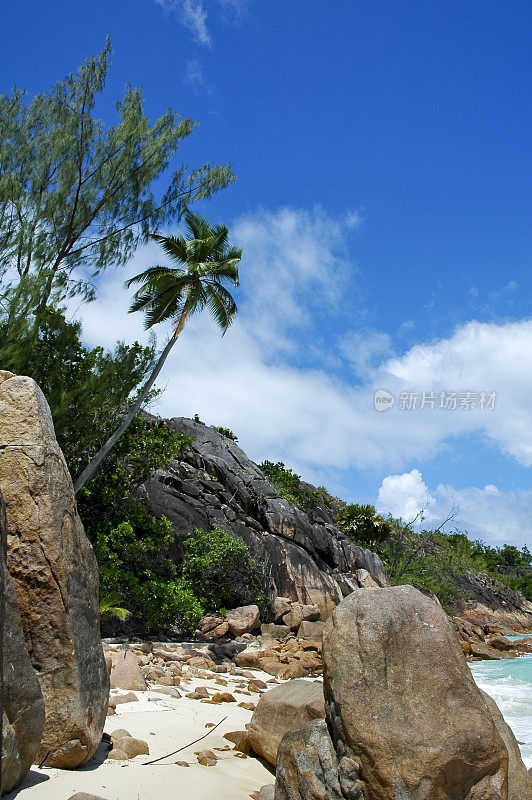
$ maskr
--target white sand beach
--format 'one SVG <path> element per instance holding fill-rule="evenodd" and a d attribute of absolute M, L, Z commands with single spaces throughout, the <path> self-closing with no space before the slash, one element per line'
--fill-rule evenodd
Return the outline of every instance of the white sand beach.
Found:
<path fill-rule="evenodd" d="M 184 697 L 174 698 L 153 690 L 134 692 L 140 700 L 117 705 L 117 714 L 107 718 L 105 733 L 110 734 L 123 727 L 134 737 L 145 740 L 149 744 L 150 756 L 142 755 L 128 761 L 106 760 L 108 745 L 102 744 L 94 756 L 84 767 L 73 771 L 33 767 L 23 783 L 13 792 L 5 796 L 6 800 L 66 800 L 75 792 L 86 791 L 110 800 L 177 800 L 181 796 L 191 800 L 245 800 L 263 785 L 274 781 L 274 777 L 265 764 L 254 756 L 245 757 L 233 749 L 233 744 L 223 737 L 226 732 L 244 730 L 252 715 L 252 711 L 239 707 L 238 702 L 256 702 L 258 694 L 250 695 L 241 689 L 242 678 L 224 674 L 227 687 L 215 684 L 214 679 L 195 678 L 183 682 L 181 689 L 190 693 L 198 686 L 207 686 L 212 693 L 222 691 L 233 694 L 237 702 L 215 705 Z M 213 767 L 199 765 L 195 753 L 205 749 L 213 750 L 219 759 Z M 154 764 L 146 766 L 146 762 L 180 749 L 180 752 Z M 257 671 L 255 675 L 265 681 L 271 680 L 271 676 Z M 211 734 L 208 726 L 217 724 L 224 720 Z M 187 762 L 190 766 L 177 766 L 176 761 Z M 206 735 L 205 739 L 193 744 L 188 744 Z M 126 694 L 118 689 L 113 695 Z"/>

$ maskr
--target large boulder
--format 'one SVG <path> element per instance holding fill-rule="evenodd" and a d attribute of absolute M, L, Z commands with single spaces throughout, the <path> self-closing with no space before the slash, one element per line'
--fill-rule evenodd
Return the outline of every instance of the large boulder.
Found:
<path fill-rule="evenodd" d="M 0 439 L 3 449 L 0 461 L 0 488 L 3 493 L 7 511 L 7 566 L 13 580 L 30 657 L 39 678 L 46 705 L 46 725 L 37 758 L 50 766 L 69 768 L 85 763 L 95 751 L 100 741 L 108 705 L 109 681 L 100 639 L 98 598 L 99 588 L 97 563 L 77 513 L 71 478 L 55 437 L 50 411 L 42 393 L 33 380 L 0 371 Z"/>
<path fill-rule="evenodd" d="M 7 793 L 13 789 L 22 781 L 34 760 L 41 741 L 45 722 L 44 701 L 37 676 L 33 668 L 27 651 L 13 584 L 5 566 L 4 557 L 6 540 L 5 511 L 1 494 L 0 495 L 0 596 L 2 620 L 3 627 L 0 634 L 0 656 L 3 675 L 1 703 L 2 723 L 0 727 L 0 740 L 2 745 L 1 762 L 1 793 Z"/>
<path fill-rule="evenodd" d="M 248 730 L 251 745 L 254 751 L 275 767 L 278 746 L 285 733 L 295 730 L 310 721 L 324 718 L 325 714 L 324 706 L 323 689 L 321 682 L 298 680 L 291 680 L 286 683 L 278 686 L 262 694 L 252 717 Z"/>
<path fill-rule="evenodd" d="M 409 586 L 354 592 L 340 604 L 326 623 L 323 643 L 325 704 L 328 725 L 339 758 L 347 758 L 360 767 L 359 777 L 365 786 L 368 800 L 396 800 L 400 797 L 428 800 L 507 800 L 508 753 L 480 691 L 474 682 L 451 624 L 438 603 Z"/>
<path fill-rule="evenodd" d="M 532 777 L 529 773 L 522 759 L 518 743 L 512 731 L 505 721 L 495 701 L 486 693 L 482 692 L 483 696 L 496 727 L 500 735 L 506 746 L 509 756 L 509 763 L 508 800 L 532 800 Z"/>

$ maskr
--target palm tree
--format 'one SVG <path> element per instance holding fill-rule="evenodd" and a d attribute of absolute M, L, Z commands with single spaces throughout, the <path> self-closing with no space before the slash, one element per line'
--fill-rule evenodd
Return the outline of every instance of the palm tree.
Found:
<path fill-rule="evenodd" d="M 159 323 L 172 320 L 173 331 L 152 372 L 121 424 L 92 459 L 73 485 L 76 493 L 90 480 L 101 462 L 126 430 L 146 399 L 172 348 L 182 331 L 188 318 L 207 307 L 224 334 L 231 323 L 237 310 L 233 297 L 223 284 L 227 281 L 234 286 L 238 286 L 238 263 L 242 256 L 242 250 L 228 245 L 228 228 L 221 224 L 213 228 L 204 217 L 187 211 L 184 219 L 190 238 L 156 235 L 152 236 L 176 265 L 171 267 L 159 266 L 151 267 L 128 281 L 126 285 L 141 284 L 134 296 L 129 312 L 144 311 L 146 329 Z"/>

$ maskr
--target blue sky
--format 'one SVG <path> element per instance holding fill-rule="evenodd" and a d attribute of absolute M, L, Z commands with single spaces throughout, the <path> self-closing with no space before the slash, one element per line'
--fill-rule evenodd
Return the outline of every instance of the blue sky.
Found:
<path fill-rule="evenodd" d="M 202 208 L 213 219 L 229 223 L 235 243 L 243 247 L 239 321 L 221 342 L 207 319 L 194 321 L 175 350 L 163 377 L 166 392 L 157 411 L 170 416 L 198 412 L 206 421 L 232 427 L 252 457 L 284 460 L 308 478 L 349 499 L 377 502 L 380 509 L 407 517 L 429 502 L 426 522 L 440 521 L 455 502 L 462 512 L 456 524 L 493 543 L 531 541 L 532 390 L 530 110 L 532 6 L 529 2 L 422 0 L 379 2 L 296 0 L 274 3 L 245 0 L 126 0 L 72 4 L 62 0 L 20 1 L 3 8 L 2 92 L 17 84 L 32 93 L 46 88 L 113 38 L 113 64 L 99 112 L 110 123 L 114 104 L 127 82 L 144 87 L 147 111 L 155 117 L 170 107 L 201 122 L 180 153 L 186 164 L 233 161 L 238 181 Z M 141 321 L 127 316 L 123 279 L 161 257 L 152 246 L 140 250 L 125 269 L 102 276 L 99 302 L 75 311 L 83 318 L 87 343 L 111 345 L 118 337 L 142 337 Z M 419 392 L 498 393 L 495 410 L 401 410 L 400 392 Z M 375 389 L 387 389 L 397 398 L 393 410 L 377 413 L 372 402 Z"/>

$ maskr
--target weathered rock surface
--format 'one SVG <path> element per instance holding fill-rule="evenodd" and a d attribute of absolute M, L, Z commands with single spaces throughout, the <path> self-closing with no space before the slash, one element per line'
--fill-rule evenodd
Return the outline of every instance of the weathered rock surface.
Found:
<path fill-rule="evenodd" d="M 532 800 L 532 780 L 522 759 L 518 743 L 512 731 L 505 721 L 495 701 L 486 693 L 482 692 L 483 696 L 496 727 L 507 749 L 509 755 L 508 800 Z"/>
<path fill-rule="evenodd" d="M 139 490 L 139 495 L 156 517 L 164 516 L 172 522 L 176 540 L 173 554 L 176 560 L 182 559 L 182 541 L 196 528 L 210 529 L 214 524 L 233 532 L 246 542 L 257 559 L 266 565 L 275 594 L 306 605 L 316 605 L 325 617 L 344 596 L 359 587 L 356 570 L 365 569 L 378 586 L 388 584 L 381 560 L 368 550 L 357 547 L 335 526 L 333 516 L 325 505 L 303 511 L 280 497 L 276 489 L 236 443 L 209 427 L 186 418 L 175 418 L 166 422 L 171 428 L 184 430 L 186 434 L 195 437 L 192 447 L 180 460 L 172 461 L 167 468 L 159 470 Z"/>
<path fill-rule="evenodd" d="M 322 683 L 316 682 L 311 682 L 300 680 L 292 680 L 261 695 L 248 729 L 251 745 L 254 751 L 275 767 L 277 756 L 277 751 L 279 744 L 285 733 L 299 728 L 308 722 L 318 719 L 323 719 L 325 715 Z"/>
<path fill-rule="evenodd" d="M 324 720 L 316 720 L 285 734 L 278 748 L 275 791 L 274 800 L 346 800 L 340 785 L 338 759 Z M 350 794 L 350 800 L 363 800 L 363 794 Z"/>
<path fill-rule="evenodd" d="M 130 650 L 117 653 L 113 661 L 110 678 L 110 684 L 111 688 L 117 688 L 127 690 L 145 690 L 147 687 L 146 682 L 139 665 L 137 656 Z"/>
<path fill-rule="evenodd" d="M 525 631 L 532 630 L 532 603 L 516 592 L 486 575 L 467 572 L 460 580 L 461 587 L 464 597 L 475 598 L 456 605 L 456 610 L 460 617 L 476 626 L 497 625 L 509 628 L 516 631 Z"/>
<path fill-rule="evenodd" d="M 258 796 L 258 800 L 275 800 L 275 786 L 272 784 L 268 784 L 260 788 Z"/>
<path fill-rule="evenodd" d="M 44 701 L 38 680 L 27 652 L 15 593 L 11 579 L 5 566 L 4 557 L 6 541 L 5 511 L 2 497 L 0 493 L 0 601 L 2 605 L 0 613 L 4 613 L 4 624 L 0 644 L 0 656 L 3 666 L 2 704 L 3 714 L 1 793 L 8 793 L 22 781 L 34 760 L 42 738 L 45 720 Z"/>
<path fill-rule="evenodd" d="M 95 751 L 100 741 L 108 705 L 109 680 L 99 636 L 98 575 L 96 560 L 77 513 L 71 479 L 63 456 L 55 438 L 50 412 L 43 395 L 33 380 L 0 371 L 0 484 L 7 510 L 7 566 L 13 580 L 30 657 L 40 681 L 46 708 L 46 725 L 37 758 L 42 760 L 50 750 L 46 764 L 50 766 L 75 767 L 85 762 Z"/>
<path fill-rule="evenodd" d="M 474 682 L 451 624 L 439 605 L 408 585 L 354 593 L 340 604 L 326 623 L 323 644 L 325 705 L 328 724 L 339 759 L 348 758 L 360 763 L 359 778 L 365 785 L 368 800 L 395 800 L 399 797 L 429 800 L 507 800 L 508 754 L 480 691 Z"/>
<path fill-rule="evenodd" d="M 225 619 L 230 633 L 236 636 L 240 636 L 246 633 L 250 633 L 260 628 L 260 612 L 257 605 L 253 605 L 244 606 L 233 609 L 226 614 Z"/>

